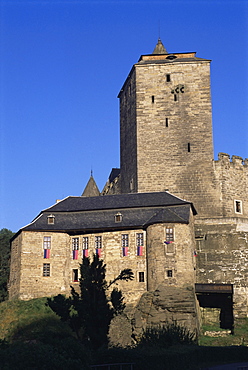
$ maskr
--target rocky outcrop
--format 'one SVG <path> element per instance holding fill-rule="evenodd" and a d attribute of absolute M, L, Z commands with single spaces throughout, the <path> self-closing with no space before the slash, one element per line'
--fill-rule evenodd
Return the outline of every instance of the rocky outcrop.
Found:
<path fill-rule="evenodd" d="M 179 325 L 184 326 L 192 332 L 198 333 L 199 329 L 199 325 L 197 311 L 198 309 L 194 291 L 192 287 L 184 288 L 180 288 L 172 286 L 165 286 L 161 284 L 155 291 L 144 293 L 135 308 L 131 309 L 130 307 L 126 308 L 125 317 L 115 319 L 111 325 L 110 336 L 113 343 L 125 346 L 137 341 L 146 327 L 155 326 L 166 324 L 171 322 L 175 322 Z"/>

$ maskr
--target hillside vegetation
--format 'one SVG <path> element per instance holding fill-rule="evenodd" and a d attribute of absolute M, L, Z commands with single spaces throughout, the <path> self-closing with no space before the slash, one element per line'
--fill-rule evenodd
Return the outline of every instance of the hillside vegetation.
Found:
<path fill-rule="evenodd" d="M 183 362 L 184 368 L 192 370 L 218 363 L 248 361 L 248 325 L 247 320 L 243 320 L 235 335 L 228 337 L 229 343 L 226 338 L 209 338 L 208 346 L 188 345 L 176 345 L 164 348 L 157 343 L 154 347 L 149 342 L 135 348 L 130 349 L 113 348 L 106 350 L 91 351 L 79 342 L 67 324 L 61 322 L 58 317 L 46 304 L 47 298 L 41 298 L 28 301 L 5 301 L 0 304 L 0 369 L 6 370 L 13 369 L 67 369 L 71 367 L 75 369 L 89 369 L 91 364 L 122 362 L 135 363 L 134 369 L 139 370 L 180 369 Z M 215 347 L 224 344 L 232 347 Z"/>

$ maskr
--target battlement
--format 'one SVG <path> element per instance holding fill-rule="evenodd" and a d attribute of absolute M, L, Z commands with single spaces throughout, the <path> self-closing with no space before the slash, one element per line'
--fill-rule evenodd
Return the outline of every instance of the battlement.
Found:
<path fill-rule="evenodd" d="M 218 153 L 218 160 L 214 162 L 217 164 L 232 166 L 237 167 L 242 167 L 240 166 L 248 167 L 248 158 L 243 159 L 242 157 L 234 155 L 232 155 L 231 160 L 229 154 L 224 153 L 220 152 L 222 153 Z"/>

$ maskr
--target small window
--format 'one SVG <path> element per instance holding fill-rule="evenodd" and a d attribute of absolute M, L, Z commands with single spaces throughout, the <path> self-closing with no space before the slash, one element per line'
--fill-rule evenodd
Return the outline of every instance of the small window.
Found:
<path fill-rule="evenodd" d="M 122 220 L 122 215 L 119 211 L 115 216 L 115 222 L 121 222 Z"/>
<path fill-rule="evenodd" d="M 156 102 L 155 101 L 155 96 L 154 95 L 150 98 L 152 98 L 152 103 Z"/>
<path fill-rule="evenodd" d="M 53 215 L 49 215 L 47 218 L 47 223 L 51 225 L 52 224 L 54 224 L 55 216 Z"/>
<path fill-rule="evenodd" d="M 174 94 L 174 101 L 177 101 L 178 100 L 177 95 L 178 94 Z"/>
<path fill-rule="evenodd" d="M 235 200 L 235 213 L 243 214 L 242 213 L 242 201 L 238 200 Z"/>
<path fill-rule="evenodd" d="M 165 121 L 165 126 L 168 127 L 168 118 L 166 118 Z"/>
<path fill-rule="evenodd" d="M 189 142 L 188 144 L 188 152 L 192 151 L 191 150 L 191 146 Z"/>
<path fill-rule="evenodd" d="M 136 236 L 136 246 L 143 246 L 144 242 L 144 238 L 143 233 L 137 233 Z"/>
<path fill-rule="evenodd" d="M 165 243 L 168 244 L 170 244 L 167 242 L 173 242 L 174 240 L 174 229 L 170 227 L 166 227 L 166 239 Z"/>
<path fill-rule="evenodd" d="M 49 277 L 50 275 L 50 263 L 44 263 L 43 266 L 43 276 L 45 277 Z"/>
<path fill-rule="evenodd" d="M 170 74 L 166 74 L 166 82 L 170 82 L 171 80 Z"/>
<path fill-rule="evenodd" d="M 51 249 L 51 237 L 49 236 L 44 236 L 43 243 L 43 248 L 46 249 Z"/>
<path fill-rule="evenodd" d="M 173 271 L 171 270 L 167 270 L 167 276 L 168 278 L 173 277 Z"/>
<path fill-rule="evenodd" d="M 137 256 L 143 256 L 144 240 L 144 234 L 142 233 L 137 233 L 136 236 L 136 240 L 137 252 Z"/>
<path fill-rule="evenodd" d="M 78 259 L 79 242 L 79 238 L 77 236 L 76 238 L 72 238 L 72 245 L 73 259 L 76 260 Z"/>
<path fill-rule="evenodd" d="M 79 250 L 79 239 L 77 236 L 76 238 L 72 238 L 72 250 Z"/>
<path fill-rule="evenodd" d="M 129 184 L 130 188 L 130 191 L 133 191 L 134 189 L 134 184 L 133 179 L 131 179 Z"/>
<path fill-rule="evenodd" d="M 87 237 L 83 237 L 82 246 L 83 257 L 87 257 L 88 259 L 89 255 L 89 250 L 88 252 L 89 244 L 89 238 Z"/>
<path fill-rule="evenodd" d="M 83 237 L 82 248 L 85 249 L 83 250 L 88 249 L 89 245 L 89 238 L 87 237 Z"/>
<path fill-rule="evenodd" d="M 98 248 L 96 249 L 101 248 L 102 248 L 102 236 L 95 236 L 95 248 Z"/>
<path fill-rule="evenodd" d="M 95 246 L 96 254 L 100 260 L 101 257 L 102 251 L 102 236 L 95 236 Z"/>
<path fill-rule="evenodd" d="M 78 269 L 73 269 L 72 272 L 73 273 L 72 278 L 73 282 L 78 282 L 79 281 L 78 274 Z"/>
<path fill-rule="evenodd" d="M 138 274 L 139 282 L 144 282 L 145 281 L 144 276 L 144 272 L 139 272 Z"/>
<path fill-rule="evenodd" d="M 129 235 L 127 234 L 122 234 L 121 239 L 122 240 L 121 243 L 122 247 L 128 247 L 129 245 Z"/>

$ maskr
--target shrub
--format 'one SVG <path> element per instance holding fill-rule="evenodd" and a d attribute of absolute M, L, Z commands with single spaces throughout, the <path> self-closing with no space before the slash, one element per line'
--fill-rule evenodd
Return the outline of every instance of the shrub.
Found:
<path fill-rule="evenodd" d="M 164 348 L 179 344 L 187 344 L 187 345 L 196 343 L 196 337 L 195 333 L 190 332 L 186 327 L 178 325 L 177 323 L 168 323 L 168 324 L 149 327 L 145 330 L 142 335 L 138 344 L 138 348 L 139 347 L 153 346 L 159 348 Z"/>

